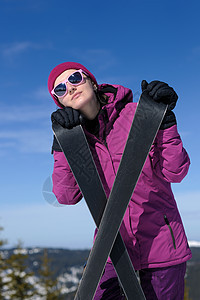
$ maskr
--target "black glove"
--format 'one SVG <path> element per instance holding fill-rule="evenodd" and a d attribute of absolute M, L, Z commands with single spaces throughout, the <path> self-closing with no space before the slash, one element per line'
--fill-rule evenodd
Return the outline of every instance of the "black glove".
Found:
<path fill-rule="evenodd" d="M 52 123 L 57 122 L 62 126 L 65 128 L 70 129 L 76 126 L 81 124 L 83 121 L 83 119 L 79 111 L 74 109 L 70 107 L 66 107 L 62 109 L 59 109 L 56 111 L 52 113 L 51 118 Z M 62 151 L 59 145 L 55 136 L 54 137 L 52 148 L 52 152 L 50 153 L 53 153 L 53 151 L 57 151 L 62 152 Z"/>
<path fill-rule="evenodd" d="M 161 124 L 160 129 L 162 130 L 172 127 L 172 126 L 177 124 L 175 115 L 173 111 L 169 110 L 168 109 L 165 115 Z"/>
<path fill-rule="evenodd" d="M 52 113 L 51 118 L 52 123 L 57 122 L 63 127 L 69 129 L 81 124 L 80 112 L 70 107 L 66 107 L 62 109 L 59 109 L 56 111 Z"/>
<path fill-rule="evenodd" d="M 149 83 L 145 80 L 143 80 L 141 84 L 142 91 L 147 90 L 154 101 L 158 102 L 162 102 L 166 104 L 168 104 L 168 109 L 161 124 L 160 129 L 164 130 L 165 129 L 169 128 L 174 125 L 177 124 L 175 115 L 172 111 L 176 105 L 177 99 L 178 101 L 178 96 L 171 86 L 163 82 L 157 81 L 153 81 Z"/>
<path fill-rule="evenodd" d="M 143 80 L 141 84 L 142 91 L 147 90 L 154 101 L 158 102 L 162 102 L 166 104 L 168 104 L 168 108 L 169 110 L 173 110 L 176 105 L 177 99 L 178 101 L 178 96 L 171 86 L 165 83 L 160 81 L 153 81 L 149 83 L 145 80 Z"/>

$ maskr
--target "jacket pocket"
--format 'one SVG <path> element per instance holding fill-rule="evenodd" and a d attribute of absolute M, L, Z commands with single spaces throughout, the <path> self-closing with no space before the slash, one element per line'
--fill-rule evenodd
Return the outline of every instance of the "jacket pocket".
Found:
<path fill-rule="evenodd" d="M 173 243 L 174 249 L 176 249 L 176 244 L 175 239 L 172 228 L 166 215 L 164 215 L 164 218 L 165 222 L 167 225 L 170 231 Z"/>

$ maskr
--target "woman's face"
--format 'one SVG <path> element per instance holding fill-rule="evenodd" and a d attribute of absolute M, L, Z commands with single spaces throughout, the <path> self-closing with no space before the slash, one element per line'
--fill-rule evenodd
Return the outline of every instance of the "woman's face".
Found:
<path fill-rule="evenodd" d="M 71 107 L 74 109 L 81 110 L 86 106 L 92 101 L 97 101 L 96 96 L 94 91 L 94 87 L 90 79 L 86 77 L 86 75 L 82 74 L 85 78 L 85 80 L 79 85 L 75 86 L 71 84 L 68 82 L 66 83 L 68 92 L 64 97 L 60 98 L 59 97 L 59 102 L 65 106 Z M 76 71 L 75 69 L 70 69 L 65 71 L 55 79 L 54 87 L 58 85 L 60 83 L 66 80 L 70 75 Z"/>

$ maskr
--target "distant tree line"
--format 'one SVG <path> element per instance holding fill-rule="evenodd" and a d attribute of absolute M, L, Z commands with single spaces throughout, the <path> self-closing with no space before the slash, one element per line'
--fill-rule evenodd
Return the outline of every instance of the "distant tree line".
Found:
<path fill-rule="evenodd" d="M 28 255 L 24 253 L 22 247 L 22 243 L 18 242 L 17 246 L 14 252 L 8 258 L 3 255 L 2 247 L 7 244 L 7 240 L 0 239 L 0 300 L 11 299 L 19 300 L 28 299 L 32 298 L 34 296 L 38 296 L 38 298 L 47 300 L 64 299 L 61 295 L 61 288 L 59 287 L 57 279 L 53 278 L 53 273 L 50 269 L 50 260 L 48 257 L 47 250 L 44 248 L 44 252 L 39 272 L 40 277 L 35 277 L 34 282 L 33 279 L 34 273 L 28 270 L 26 262 Z M 0 227 L 0 234 L 2 231 L 4 227 Z M 39 285 L 41 287 L 38 289 Z"/>
<path fill-rule="evenodd" d="M 52 271 L 50 267 L 50 263 L 51 261 L 49 257 L 46 249 L 44 249 L 39 268 L 39 277 L 35 276 L 33 281 L 34 272 L 30 271 L 27 266 L 27 262 L 28 254 L 24 253 L 21 242 L 18 242 L 17 246 L 14 251 L 10 256 L 6 257 L 5 256 L 3 251 L 1 251 L 2 247 L 7 244 L 6 240 L 0 238 L 0 300 L 14 299 L 17 300 L 30 299 L 35 296 L 38 296 L 38 299 L 50 300 L 61 299 L 72 299 L 74 294 L 62 296 L 61 292 L 61 288 L 55 275 Z M 192 300 L 189 296 L 189 290 L 187 286 L 185 288 L 184 300 Z M 0 234 L 3 229 L 0 225 Z"/>

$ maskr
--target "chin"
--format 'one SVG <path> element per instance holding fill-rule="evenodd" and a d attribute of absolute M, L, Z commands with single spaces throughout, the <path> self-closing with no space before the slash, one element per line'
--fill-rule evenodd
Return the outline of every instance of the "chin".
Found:
<path fill-rule="evenodd" d="M 73 108 L 78 110 L 82 109 L 86 106 L 87 106 L 90 101 L 89 99 L 84 99 L 80 97 L 80 99 L 78 98 L 79 99 L 75 99 L 77 100 L 75 104 L 74 102 Z"/>

